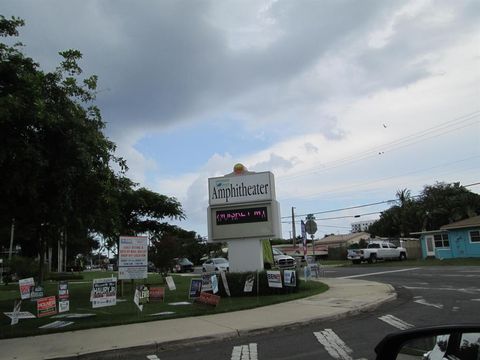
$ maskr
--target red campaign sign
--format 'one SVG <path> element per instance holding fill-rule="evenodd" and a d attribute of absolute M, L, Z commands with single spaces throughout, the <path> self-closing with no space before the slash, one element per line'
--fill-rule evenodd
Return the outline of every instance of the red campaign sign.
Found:
<path fill-rule="evenodd" d="M 165 288 L 163 287 L 150 287 L 149 290 L 150 301 L 162 301 L 164 300 L 165 292 Z"/>
<path fill-rule="evenodd" d="M 204 292 L 201 292 L 199 297 L 197 298 L 196 298 L 195 302 L 197 302 L 209 305 L 216 306 L 219 304 L 220 300 L 220 296 Z"/>
<path fill-rule="evenodd" d="M 37 300 L 37 313 L 38 317 L 41 317 L 53 315 L 57 313 L 56 306 L 56 298 L 55 296 L 51 296 L 49 297 L 45 297 Z"/>

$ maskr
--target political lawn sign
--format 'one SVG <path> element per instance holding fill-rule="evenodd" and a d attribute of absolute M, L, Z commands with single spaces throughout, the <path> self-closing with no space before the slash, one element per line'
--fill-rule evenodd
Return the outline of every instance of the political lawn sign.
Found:
<path fill-rule="evenodd" d="M 267 271 L 267 276 L 269 287 L 274 288 L 282 288 L 282 281 L 281 272 L 276 270 L 272 271 L 271 270 Z"/>
<path fill-rule="evenodd" d="M 19 320 L 19 315 L 21 307 L 22 301 L 23 300 L 15 300 L 14 306 L 11 318 L 11 324 L 9 325 L 14 325 L 18 324 Z"/>
<path fill-rule="evenodd" d="M 170 291 L 176 290 L 176 286 L 174 281 L 172 277 L 171 276 L 167 276 L 166 275 L 165 280 L 167 283 L 167 285 Z"/>
<path fill-rule="evenodd" d="M 92 308 L 96 308 L 116 305 L 117 282 L 117 278 L 113 277 L 114 278 L 110 278 L 94 279 L 93 281 L 91 297 L 92 304 Z"/>
<path fill-rule="evenodd" d="M 210 273 L 204 273 L 206 274 L 202 274 L 202 291 L 211 291 L 213 290 L 212 283 L 212 274 Z"/>
<path fill-rule="evenodd" d="M 218 279 L 216 274 L 213 274 L 211 277 L 212 290 L 214 294 L 218 293 L 219 289 L 218 283 Z"/>
<path fill-rule="evenodd" d="M 244 287 L 244 292 L 252 292 L 254 283 L 254 279 L 255 279 L 254 275 L 249 275 L 246 279 Z"/>
<path fill-rule="evenodd" d="M 285 286 L 294 287 L 296 286 L 296 274 L 295 270 L 285 270 L 284 273 L 284 284 Z"/>
<path fill-rule="evenodd" d="M 119 249 L 118 276 L 120 280 L 139 279 L 147 279 L 148 255 L 148 238 L 144 236 L 133 237 L 121 236 L 119 240 Z"/>
<path fill-rule="evenodd" d="M 45 297 L 37 300 L 37 317 L 42 317 L 47 316 L 54 315 L 57 313 L 56 306 L 56 297 L 54 296 L 48 296 L 50 297 Z"/>
<path fill-rule="evenodd" d="M 207 305 L 216 306 L 219 304 L 220 300 L 220 296 L 204 292 L 201 292 L 199 297 L 195 299 L 196 304 L 197 303 L 201 303 Z"/>
<path fill-rule="evenodd" d="M 59 300 L 67 300 L 69 299 L 69 295 L 68 282 L 66 281 L 60 281 L 58 285 L 59 285 L 58 290 L 58 296 Z"/>
<path fill-rule="evenodd" d="M 202 279 L 191 279 L 190 287 L 189 292 L 189 298 L 197 298 L 199 297 L 202 290 Z"/>
<path fill-rule="evenodd" d="M 149 288 L 144 285 L 140 285 L 136 287 L 136 288 L 134 296 L 134 303 L 136 304 L 140 311 L 143 311 L 143 305 L 149 302 Z"/>
<path fill-rule="evenodd" d="M 30 293 L 31 289 L 35 284 L 34 279 L 32 278 L 27 278 L 25 279 L 20 279 L 19 282 L 19 286 L 21 298 L 22 300 L 31 298 L 30 297 Z"/>
<path fill-rule="evenodd" d="M 149 287 L 149 293 L 150 301 L 164 301 L 165 295 L 165 288 L 163 287 Z"/>
<path fill-rule="evenodd" d="M 44 288 L 41 286 L 37 285 L 30 288 L 30 298 L 33 302 L 34 301 L 40 298 L 44 297 Z"/>
<path fill-rule="evenodd" d="M 59 300 L 58 305 L 58 311 L 59 313 L 68 312 L 69 310 L 69 300 Z"/>

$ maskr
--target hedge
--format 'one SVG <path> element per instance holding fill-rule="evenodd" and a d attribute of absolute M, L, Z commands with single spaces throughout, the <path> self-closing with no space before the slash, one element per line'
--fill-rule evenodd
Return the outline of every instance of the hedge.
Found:
<path fill-rule="evenodd" d="M 297 279 L 295 287 L 284 286 L 281 288 L 272 288 L 268 286 L 267 271 L 258 272 L 258 285 L 257 282 L 257 272 L 226 273 L 227 280 L 229 289 L 232 297 L 253 296 L 262 295 L 285 294 L 287 293 L 298 292 L 299 288 L 299 274 L 297 270 L 295 270 L 296 279 Z M 254 276 L 254 283 L 252 292 L 244 292 L 244 288 L 246 280 L 249 276 Z M 219 296 L 227 296 L 225 289 L 219 275 Z M 284 271 L 281 269 L 282 285 L 284 280 Z M 256 293 L 258 288 L 258 294 Z"/>

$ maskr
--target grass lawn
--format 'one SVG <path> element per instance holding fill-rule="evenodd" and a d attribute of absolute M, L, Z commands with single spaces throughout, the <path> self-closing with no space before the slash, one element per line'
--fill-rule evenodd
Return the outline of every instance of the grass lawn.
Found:
<path fill-rule="evenodd" d="M 17 325 L 10 326 L 10 318 L 3 314 L 0 315 L 0 338 L 6 338 L 37 335 L 48 333 L 125 324 L 165 319 L 221 313 L 269 305 L 314 295 L 328 290 L 328 286 L 322 283 L 313 281 L 305 282 L 301 280 L 299 292 L 279 295 L 275 295 L 231 298 L 223 296 L 217 307 L 195 304 L 180 306 L 169 305 L 168 303 L 190 301 L 188 294 L 191 277 L 177 275 L 173 275 L 176 286 L 176 291 L 169 291 L 167 286 L 162 283 L 161 277 L 157 274 L 149 274 L 148 279 L 144 281 L 136 280 L 135 285 L 147 284 L 165 287 L 165 302 L 151 302 L 143 306 L 143 312 L 139 311 L 133 300 L 134 289 L 130 281 L 125 281 L 122 297 L 121 288 L 117 289 L 117 305 L 93 309 L 90 300 L 90 294 L 92 287 L 92 279 L 110 277 L 117 274 L 112 272 L 99 271 L 97 272 L 82 272 L 84 279 L 68 281 L 70 297 L 70 313 L 95 314 L 94 317 L 75 319 L 54 318 L 50 316 L 32 319 L 20 319 Z M 15 299 L 20 297 L 18 284 L 0 285 L 0 312 L 12 312 Z M 71 325 L 58 329 L 39 329 L 40 326 L 50 323 L 54 321 L 74 321 Z M 58 295 L 58 282 L 54 281 L 44 282 L 45 296 Z M 21 311 L 28 311 L 35 315 L 37 314 L 36 302 L 23 299 Z M 170 315 L 150 315 L 161 312 L 175 312 Z"/>

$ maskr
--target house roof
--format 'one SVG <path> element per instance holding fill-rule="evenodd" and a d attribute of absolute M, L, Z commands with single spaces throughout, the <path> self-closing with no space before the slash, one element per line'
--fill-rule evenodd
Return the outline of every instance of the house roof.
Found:
<path fill-rule="evenodd" d="M 351 241 L 360 241 L 361 238 L 366 239 L 370 238 L 370 234 L 365 232 L 359 232 L 357 233 L 353 233 L 342 235 L 331 235 L 324 238 L 318 240 L 318 242 L 316 239 L 316 244 L 323 245 L 331 245 L 347 243 Z"/>
<path fill-rule="evenodd" d="M 462 228 L 475 227 L 479 227 L 480 225 L 480 214 L 479 216 L 471 217 L 470 218 L 459 221 L 445 225 L 440 227 L 441 230 L 446 230 Z"/>

